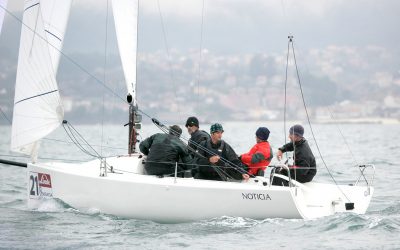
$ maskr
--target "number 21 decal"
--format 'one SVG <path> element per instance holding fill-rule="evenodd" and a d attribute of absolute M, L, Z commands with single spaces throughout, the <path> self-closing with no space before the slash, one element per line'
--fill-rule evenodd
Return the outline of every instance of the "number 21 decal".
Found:
<path fill-rule="evenodd" d="M 31 185 L 30 191 L 30 195 L 33 196 L 37 196 L 39 195 L 38 178 L 37 173 L 32 173 L 32 171 L 29 178 L 30 180 L 30 187 Z M 32 175 L 35 174 L 37 175 Z"/>
<path fill-rule="evenodd" d="M 50 174 L 39 173 L 35 172 L 30 172 L 29 175 L 29 195 L 31 198 L 46 197 L 52 197 L 52 187 L 51 178 Z"/>

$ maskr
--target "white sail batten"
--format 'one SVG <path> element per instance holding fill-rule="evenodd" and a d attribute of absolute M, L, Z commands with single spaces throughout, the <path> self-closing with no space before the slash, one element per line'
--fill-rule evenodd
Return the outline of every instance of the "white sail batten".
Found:
<path fill-rule="evenodd" d="M 61 123 L 64 115 L 57 84 L 54 70 L 59 65 L 54 66 L 50 46 L 47 40 L 48 35 L 46 31 L 46 27 L 43 21 L 42 4 L 46 4 L 46 1 L 41 2 L 37 1 L 27 0 L 25 3 L 23 17 L 23 24 L 21 30 L 20 44 L 15 92 L 13 118 L 11 144 L 11 150 L 30 155 L 34 161 L 36 157 L 39 143 L 39 140 L 47 135 L 57 128 Z M 55 56 L 58 64 L 59 57 Z"/>
<path fill-rule="evenodd" d="M 113 0 L 112 5 L 114 20 L 116 31 L 119 50 L 120 55 L 126 83 L 127 87 L 128 94 L 131 94 L 133 98 L 133 103 L 136 104 L 136 95 L 135 91 L 136 87 L 136 66 L 137 44 L 137 34 L 138 12 L 138 0 Z"/>
<path fill-rule="evenodd" d="M 0 35 L 1 33 L 2 28 L 5 12 L 4 8 L 5 10 L 7 5 L 7 0 L 0 0 L 0 7 L 1 5 L 0 10 Z"/>

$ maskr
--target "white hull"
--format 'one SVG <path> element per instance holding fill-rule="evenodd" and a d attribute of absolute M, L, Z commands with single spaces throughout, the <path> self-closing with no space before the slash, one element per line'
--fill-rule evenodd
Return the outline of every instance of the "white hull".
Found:
<path fill-rule="evenodd" d="M 104 177 L 100 176 L 100 161 L 96 160 L 81 164 L 28 164 L 28 204 L 31 208 L 35 208 L 46 197 L 58 198 L 75 208 L 83 210 L 95 209 L 101 212 L 123 217 L 150 220 L 161 222 L 181 222 L 213 218 L 223 216 L 243 217 L 256 219 L 275 218 L 301 218 L 308 219 L 331 215 L 338 212 L 344 212 L 365 213 L 373 193 L 373 187 L 357 186 L 339 186 L 354 205 L 354 210 L 346 210 L 345 205 L 347 201 L 336 185 L 316 183 L 298 184 L 298 187 L 291 187 L 270 186 L 268 180 L 264 178 L 258 178 L 258 183 L 252 179 L 248 183 L 199 180 L 191 178 L 158 177 L 141 174 L 143 170 L 142 160 L 136 155 L 107 158 L 107 163 L 113 167 L 117 173 L 109 173 Z M 269 185 L 263 185 L 267 180 Z M 39 181 L 34 182 L 36 176 Z"/>

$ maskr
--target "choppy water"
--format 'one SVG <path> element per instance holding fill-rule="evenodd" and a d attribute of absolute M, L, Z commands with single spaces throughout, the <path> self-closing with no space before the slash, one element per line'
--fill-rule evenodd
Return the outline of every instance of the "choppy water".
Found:
<path fill-rule="evenodd" d="M 266 219 L 261 221 L 244 218 L 223 217 L 209 220 L 178 224 L 160 224 L 150 221 L 127 219 L 99 213 L 95 211 L 79 211 L 58 200 L 47 201 L 37 210 L 29 210 L 26 206 L 26 169 L 0 164 L 0 249 L 64 249 L 68 248 L 111 249 L 256 249 L 400 249 L 400 193 L 398 189 L 400 181 L 400 125 L 359 124 L 357 125 L 339 125 L 356 160 L 351 157 L 349 149 L 338 132 L 336 125 L 313 125 L 321 153 L 339 183 L 349 183 L 354 181 L 358 170 L 353 167 L 354 162 L 375 164 L 377 169 L 375 180 L 375 193 L 366 215 L 342 214 L 311 220 Z M 268 126 L 272 132 L 270 140 L 275 150 L 284 142 L 283 130 L 279 124 L 245 123 L 224 123 L 224 138 L 239 153 L 246 151 L 254 144 L 254 130 L 261 125 Z M 103 140 L 101 140 L 101 126 L 78 126 L 79 131 L 94 145 L 103 145 L 102 155 L 125 153 L 126 143 L 126 130 L 121 126 L 105 126 Z M 51 140 L 43 143 L 40 155 L 44 158 L 70 159 L 81 160 L 90 159 L 69 143 Z M 27 160 L 20 157 L 9 157 L 10 127 L 0 127 L 0 157 L 20 161 Z M 319 170 L 315 180 L 324 181 L 331 181 L 322 164 L 308 127 L 306 127 L 306 135 L 318 159 Z M 63 141 L 68 141 L 61 128 L 49 137 Z M 151 125 L 145 125 L 144 137 L 158 130 Z"/>

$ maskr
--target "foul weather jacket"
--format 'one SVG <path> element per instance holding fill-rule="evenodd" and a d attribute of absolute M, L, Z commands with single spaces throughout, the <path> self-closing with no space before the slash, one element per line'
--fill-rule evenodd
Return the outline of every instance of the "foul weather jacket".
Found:
<path fill-rule="evenodd" d="M 201 146 L 198 150 L 198 154 L 196 158 L 196 162 L 199 166 L 198 167 L 198 172 L 194 178 L 213 180 L 242 180 L 243 167 L 239 159 L 234 151 L 229 144 L 222 140 L 215 144 L 212 143 L 211 139 L 207 139 L 209 140 L 201 142 Z M 215 155 L 219 155 L 222 159 L 214 164 L 210 163 L 209 158 Z"/>
<path fill-rule="evenodd" d="M 263 141 L 256 144 L 251 148 L 249 152 L 241 155 L 241 160 L 244 164 L 248 166 L 248 170 L 249 174 L 253 175 L 257 175 L 257 173 L 261 168 L 261 170 L 265 170 L 268 165 L 269 165 L 272 158 L 273 157 L 272 150 L 268 141 Z M 264 157 L 265 159 L 260 161 L 256 163 L 252 163 L 252 158 L 255 153 L 261 153 Z"/>
<path fill-rule="evenodd" d="M 140 143 L 139 147 L 141 152 L 147 156 L 145 167 L 147 174 L 154 175 L 170 175 L 174 174 L 176 162 L 179 164 L 178 171 L 189 169 L 189 166 L 185 165 L 185 163 L 188 164 L 192 163 L 192 159 L 188 153 L 186 146 L 175 135 L 158 133 L 149 137 Z"/>
<path fill-rule="evenodd" d="M 316 174 L 317 171 L 315 158 L 307 142 L 304 138 L 294 143 L 290 142 L 278 149 L 283 152 L 294 151 L 294 164 L 290 170 L 291 178 L 292 178 L 302 183 L 310 182 Z"/>
<path fill-rule="evenodd" d="M 207 140 L 208 139 L 210 139 L 210 135 L 206 132 L 202 130 L 197 130 L 191 134 L 191 137 L 188 142 L 188 146 L 193 150 L 189 150 L 189 154 L 190 154 L 195 157 L 195 153 L 192 151 L 196 151 L 200 143 Z"/>

